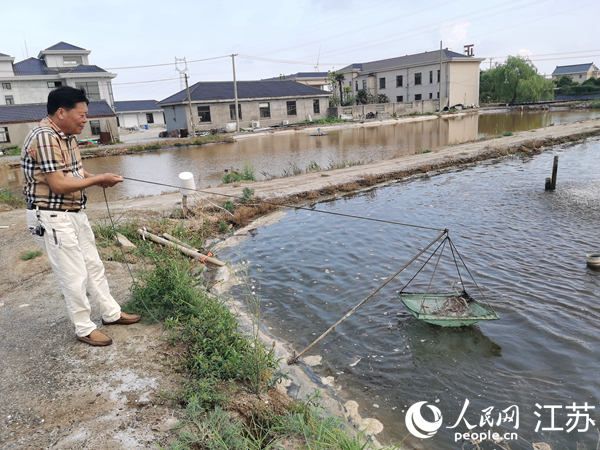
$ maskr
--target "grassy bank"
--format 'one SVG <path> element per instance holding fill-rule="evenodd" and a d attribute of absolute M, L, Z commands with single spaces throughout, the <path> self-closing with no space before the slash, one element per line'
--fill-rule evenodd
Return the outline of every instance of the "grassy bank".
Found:
<path fill-rule="evenodd" d="M 82 153 L 82 159 L 99 157 L 141 153 L 157 151 L 163 149 L 199 146 L 214 143 L 231 143 L 236 142 L 231 136 L 216 134 L 200 137 L 187 139 L 167 140 L 144 145 L 135 145 L 124 147 L 95 147 L 91 148 L 81 147 Z"/>
<path fill-rule="evenodd" d="M 371 449 L 363 434 L 354 434 L 343 420 L 326 416 L 319 402 L 319 392 L 303 401 L 293 401 L 274 387 L 284 377 L 279 360 L 275 359 L 274 347 L 259 338 L 260 310 L 260 280 L 250 280 L 246 263 L 242 262 L 237 270 L 251 328 L 244 330 L 226 297 L 212 296 L 207 287 L 208 269 L 199 262 L 191 260 L 176 250 L 142 240 L 137 230 L 143 226 L 155 234 L 168 233 L 195 248 L 201 248 L 207 239 L 222 236 L 220 224 L 226 216 L 232 218 L 247 206 L 233 204 L 233 215 L 217 208 L 213 210 L 191 210 L 187 220 L 180 219 L 181 209 L 167 216 L 142 212 L 134 219 L 120 220 L 115 227 L 138 247 L 126 253 L 127 260 L 141 267 L 131 300 L 122 306 L 125 311 L 142 314 L 145 320 L 162 322 L 166 330 L 165 336 L 171 348 L 170 364 L 182 377 L 181 391 L 166 395 L 185 409 L 185 417 L 179 424 L 179 438 L 172 444 L 171 449 L 221 449 L 225 450 L 292 449 Z M 122 261 L 121 251 L 115 244 L 114 233 L 109 221 L 100 221 L 93 226 L 102 259 Z M 231 219 L 232 228 L 226 226 L 228 232 L 237 226 Z"/>

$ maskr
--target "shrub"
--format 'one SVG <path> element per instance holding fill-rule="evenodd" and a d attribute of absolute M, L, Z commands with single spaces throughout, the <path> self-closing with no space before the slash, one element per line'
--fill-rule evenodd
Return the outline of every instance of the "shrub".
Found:
<path fill-rule="evenodd" d="M 30 260 L 43 255 L 43 252 L 41 251 L 30 251 L 20 256 L 21 260 L 25 261 Z"/>
<path fill-rule="evenodd" d="M 23 208 L 26 206 L 26 202 L 14 195 L 12 191 L 7 188 L 0 188 L 0 203 L 6 204 L 11 207 L 16 208 Z"/>

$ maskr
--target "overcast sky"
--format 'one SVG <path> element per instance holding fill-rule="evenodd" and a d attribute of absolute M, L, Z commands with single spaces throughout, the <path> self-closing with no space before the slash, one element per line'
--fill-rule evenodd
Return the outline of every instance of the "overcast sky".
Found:
<path fill-rule="evenodd" d="M 308 0 L 231 0 L 227 1 L 183 0 L 105 0 L 101 2 L 27 0 L 3 2 L 0 52 L 14 56 L 17 62 L 29 57 L 37 57 L 40 51 L 62 41 L 90 50 L 89 62 L 119 75 L 113 81 L 115 100 L 162 99 L 180 90 L 179 73 L 175 70 L 174 57 L 187 59 L 190 84 L 200 81 L 232 80 L 231 54 L 236 53 L 237 80 L 254 80 L 304 71 L 314 71 L 317 64 L 320 71 L 334 70 L 355 62 L 364 62 L 439 49 L 440 44 L 462 54 L 465 44 L 474 44 L 475 56 L 500 61 L 508 55 L 528 54 L 540 72 L 550 74 L 556 66 L 594 62 L 600 66 L 600 42 L 596 28 L 597 19 L 600 15 L 600 2 L 596 0 L 567 1 L 563 0 Z M 127 69 L 127 67 L 167 64 L 155 67 Z M 482 63 L 482 68 L 489 68 L 489 59 Z M 208 61 L 196 60 L 224 57 Z"/>

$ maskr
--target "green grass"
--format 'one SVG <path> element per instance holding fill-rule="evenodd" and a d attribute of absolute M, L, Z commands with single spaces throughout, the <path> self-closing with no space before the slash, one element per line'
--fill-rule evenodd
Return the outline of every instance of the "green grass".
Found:
<path fill-rule="evenodd" d="M 509 136 L 511 136 L 514 134 L 511 132 L 505 132 L 501 135 L 507 137 Z"/>
<path fill-rule="evenodd" d="M 43 255 L 43 252 L 41 251 L 30 251 L 20 256 L 21 260 L 26 261 L 30 260 Z"/>
<path fill-rule="evenodd" d="M 222 175 L 222 183 L 227 184 L 242 181 L 255 181 L 255 171 L 254 167 L 250 161 L 246 159 L 244 163 L 244 167 L 243 172 L 232 168 Z"/>
<path fill-rule="evenodd" d="M 0 151 L 4 154 L 1 156 L 19 156 L 21 152 L 21 148 L 17 145 L 11 145 L 4 147 L 0 148 Z"/>
<path fill-rule="evenodd" d="M 415 150 L 415 154 L 420 154 L 429 153 L 432 151 L 429 149 L 421 148 L 417 150 Z"/>
<path fill-rule="evenodd" d="M 5 204 L 13 208 L 23 208 L 26 206 L 26 202 L 18 197 L 14 195 L 12 191 L 6 188 L 0 188 L 0 203 Z"/>

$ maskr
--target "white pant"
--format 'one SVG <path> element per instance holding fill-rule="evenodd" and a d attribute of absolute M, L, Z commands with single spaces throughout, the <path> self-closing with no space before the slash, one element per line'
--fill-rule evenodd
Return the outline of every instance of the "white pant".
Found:
<path fill-rule="evenodd" d="M 107 323 L 120 319 L 121 310 L 120 306 L 110 294 L 107 280 L 104 273 L 104 267 L 97 250 L 93 233 L 85 213 L 39 211 L 40 220 L 45 229 L 44 235 L 40 237 L 33 233 L 38 223 L 35 210 L 27 210 L 27 224 L 35 241 L 48 256 L 53 271 L 60 284 L 66 303 L 71 320 L 75 326 L 77 336 L 87 336 L 97 327 L 90 319 L 91 308 L 86 293 L 86 286 L 93 300 L 100 305 L 102 317 Z"/>

